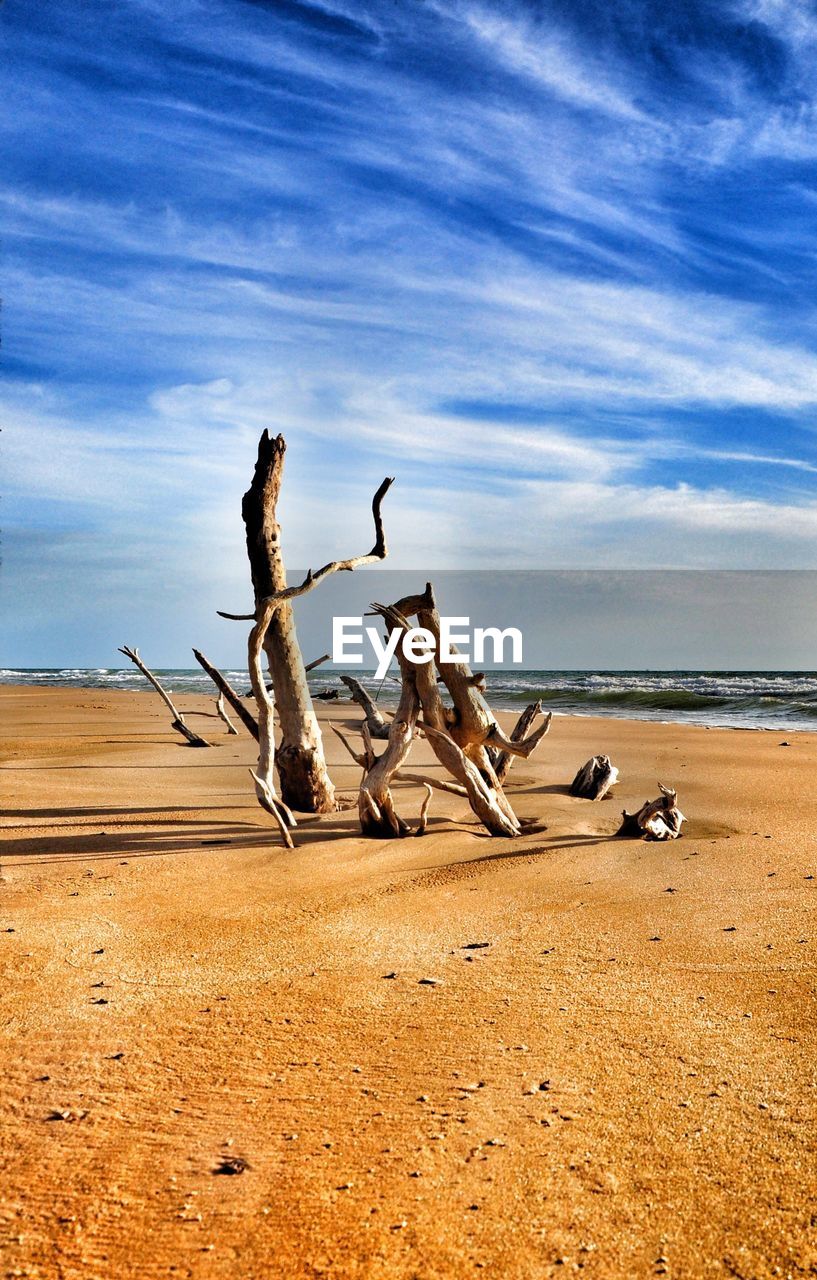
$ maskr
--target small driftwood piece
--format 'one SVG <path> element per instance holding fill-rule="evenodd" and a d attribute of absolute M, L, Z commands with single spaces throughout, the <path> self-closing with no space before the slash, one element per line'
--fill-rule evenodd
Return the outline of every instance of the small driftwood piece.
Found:
<path fill-rule="evenodd" d="M 364 712 L 368 729 L 371 737 L 379 739 L 388 738 L 390 728 L 380 710 L 364 687 L 355 678 L 341 674 L 340 678 L 349 690 L 353 701 L 359 704 Z"/>
<path fill-rule="evenodd" d="M 523 741 L 537 717 L 542 711 L 541 701 L 537 701 L 526 706 L 511 732 L 510 739 L 513 743 Z M 491 748 L 489 751 L 498 783 L 504 783 L 511 768 L 514 757 L 510 752 L 503 750 L 498 750 Z M 552 713 L 548 712 L 545 717 L 544 733 L 548 733 L 552 720 Z"/>
<path fill-rule="evenodd" d="M 141 672 L 162 698 L 172 715 L 172 728 L 181 734 L 192 747 L 209 747 L 211 744 L 194 732 L 185 722 L 183 715 L 178 711 L 169 695 L 155 676 L 143 662 L 136 647 L 123 646 L 117 650 L 128 658 Z"/>
<path fill-rule="evenodd" d="M 619 771 L 605 754 L 591 757 L 578 771 L 570 788 L 570 795 L 594 801 L 603 799 L 619 779 Z"/>
<path fill-rule="evenodd" d="M 655 800 L 646 802 L 637 813 L 628 814 L 626 810 L 622 812 L 622 824 L 617 834 L 623 836 L 631 836 L 661 841 L 679 838 L 681 834 L 681 825 L 686 819 L 677 806 L 677 793 L 675 789 L 666 787 L 659 782 L 658 785 L 662 795 Z"/>
<path fill-rule="evenodd" d="M 226 709 L 224 694 L 220 691 L 216 704 L 216 709 L 219 716 L 227 726 L 228 734 L 237 736 L 238 731 L 230 719 Z"/>
<path fill-rule="evenodd" d="M 194 657 L 213 681 L 219 691 L 229 703 L 249 733 L 257 740 L 259 735 L 257 720 L 243 703 L 239 695 L 233 688 L 221 672 L 197 649 L 193 648 Z"/>

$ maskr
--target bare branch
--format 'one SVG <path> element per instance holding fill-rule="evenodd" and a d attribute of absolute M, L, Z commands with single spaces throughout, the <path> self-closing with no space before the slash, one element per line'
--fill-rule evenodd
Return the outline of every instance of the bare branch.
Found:
<path fill-rule="evenodd" d="M 492 748 L 499 749 L 503 755 L 510 757 L 515 756 L 527 759 L 541 740 L 549 731 L 552 721 L 552 713 L 548 712 L 538 730 L 521 740 L 514 738 L 513 733 L 509 739 L 503 733 L 496 723 L 491 733 L 485 740 L 485 745 Z M 505 767 L 505 776 L 510 766 Z"/>
<path fill-rule="evenodd" d="M 467 799 L 468 795 L 467 789 L 461 784 L 431 777 L 423 774 L 413 773 L 408 773 L 401 771 L 399 775 L 399 780 L 429 786 L 435 789 Z"/>
<path fill-rule="evenodd" d="M 187 726 L 182 715 L 175 706 L 169 695 L 154 675 L 143 662 L 136 647 L 131 648 L 124 646 L 117 650 L 127 657 L 138 668 L 160 695 L 173 716 L 172 727 L 184 737 L 192 747 L 207 747 L 211 745 Z"/>
<path fill-rule="evenodd" d="M 226 709 L 224 696 L 223 692 L 219 692 L 218 698 L 216 702 L 217 713 L 222 720 L 227 726 L 228 732 L 231 735 L 237 736 L 238 732 L 228 715 Z"/>
<path fill-rule="evenodd" d="M 420 813 L 417 827 L 414 833 L 417 837 L 424 835 L 426 830 L 429 807 L 433 793 L 431 785 L 427 783 L 425 784 L 425 795 L 421 805 Z"/>
<path fill-rule="evenodd" d="M 272 792 L 266 779 L 258 775 L 250 768 L 250 773 L 255 783 L 259 802 L 263 808 L 275 818 L 277 824 L 285 846 L 291 849 L 295 847 L 289 827 L 296 825 L 290 812 Z"/>
<path fill-rule="evenodd" d="M 264 638 L 275 610 L 276 604 L 265 603 L 259 611 L 259 617 L 250 632 L 248 640 L 248 666 L 251 683 L 258 709 L 259 751 L 257 772 L 252 773 L 259 803 L 274 816 L 287 846 L 291 848 L 293 844 L 288 828 L 296 825 L 292 814 L 275 793 L 273 772 L 274 756 L 274 738 L 273 734 L 274 704 L 266 687 L 263 675 L 261 660 Z"/>
<path fill-rule="evenodd" d="M 394 477 L 385 477 L 374 496 L 372 506 L 376 537 L 375 543 L 370 553 L 329 562 L 316 571 L 309 570 L 301 583 L 266 595 L 259 601 L 259 605 L 273 604 L 277 606 L 309 593 L 327 577 L 342 571 L 352 571 L 364 565 L 385 559 L 388 553 L 381 512 L 382 499 L 394 481 Z M 251 614 L 235 614 L 219 610 L 217 615 L 231 620 L 246 621 L 255 621 L 259 611 Z"/>
<path fill-rule="evenodd" d="M 195 658 L 230 704 L 251 736 L 258 740 L 259 734 L 257 721 L 242 701 L 239 694 L 232 687 L 221 672 L 197 649 L 192 649 Z"/>
<path fill-rule="evenodd" d="M 342 674 L 339 679 L 346 685 L 350 692 L 353 700 L 361 706 L 366 717 L 367 726 L 372 737 L 381 738 L 388 737 L 389 727 L 382 713 L 366 690 L 355 678 Z"/>
<path fill-rule="evenodd" d="M 365 770 L 368 766 L 366 757 L 363 753 L 356 752 L 349 741 L 346 736 L 333 722 L 329 721 L 329 727 L 343 743 L 352 758 L 359 766 Z"/>

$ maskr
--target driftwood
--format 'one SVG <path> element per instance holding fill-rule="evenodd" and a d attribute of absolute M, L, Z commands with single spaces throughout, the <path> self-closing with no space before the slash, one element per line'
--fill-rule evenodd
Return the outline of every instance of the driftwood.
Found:
<path fill-rule="evenodd" d="M 331 654 L 325 654 L 309 663 L 303 668 L 306 674 L 331 659 Z M 266 681 L 266 687 L 269 692 L 273 691 L 274 687 L 271 681 Z M 245 697 L 253 697 L 251 689 L 246 692 Z"/>
<path fill-rule="evenodd" d="M 295 846 L 289 830 L 296 825 L 293 814 L 285 802 L 276 795 L 274 780 L 274 704 L 264 680 L 261 662 L 261 655 L 264 638 L 276 605 L 267 603 L 261 607 L 258 618 L 251 630 L 248 642 L 248 666 L 250 678 L 258 709 L 259 749 L 257 769 L 251 771 L 259 804 L 274 817 L 285 845 L 290 848 Z"/>
<path fill-rule="evenodd" d="M 619 779 L 619 771 L 605 754 L 591 757 L 578 771 L 570 788 L 570 795 L 591 800 L 602 800 Z"/>
<path fill-rule="evenodd" d="M 420 783 L 425 791 L 415 835 L 419 836 L 425 833 L 432 789 L 439 789 L 467 798 L 469 793 L 464 785 L 415 774 L 402 773 L 402 768 L 416 733 L 416 726 L 421 704 L 417 681 L 428 684 L 428 667 L 419 667 L 403 654 L 402 646 L 398 645 L 397 656 L 401 672 L 401 698 L 388 730 L 388 744 L 379 758 L 375 754 L 367 720 L 362 721 L 363 751 L 357 752 L 343 732 L 330 722 L 330 726 L 340 739 L 352 757 L 362 768 L 364 774 L 359 791 L 359 813 L 362 833 L 377 838 L 394 838 L 409 835 L 411 826 L 397 814 L 391 790 L 392 781 L 399 775 L 400 780 Z M 408 622 L 391 607 L 373 604 L 373 611 L 383 617 L 393 629 L 408 630 Z M 467 774 L 469 764 L 450 738 L 448 742 L 454 764 Z"/>
<path fill-rule="evenodd" d="M 416 664 L 416 684 L 423 711 L 422 727 L 438 759 L 466 789 L 471 807 L 492 835 L 512 836 L 520 834 L 521 826 L 496 776 L 488 751 L 491 747 L 526 759 L 550 727 L 550 718 L 524 740 L 513 741 L 503 734 L 482 695 L 486 680 L 482 673 L 472 674 L 467 663 L 460 659 L 440 661 L 440 621 L 432 586 L 428 582 L 424 594 L 405 597 L 392 607 L 391 613 L 404 619 L 416 614 L 420 626 L 430 633 L 435 653 L 434 662 Z M 455 705 L 448 711 L 441 699 L 434 664 Z M 373 605 L 374 613 L 384 614 L 383 606 Z"/>
<path fill-rule="evenodd" d="M 397 654 L 401 672 L 401 695 L 397 710 L 388 728 L 388 741 L 385 749 L 379 757 L 375 757 L 367 720 L 364 724 L 367 768 L 359 790 L 359 815 L 363 834 L 379 838 L 392 838 L 406 836 L 411 830 L 409 824 L 397 814 L 391 792 L 391 782 L 408 756 L 414 736 L 420 705 L 416 682 L 416 665 L 404 655 L 400 646 Z M 382 614 L 392 625 L 400 628 L 402 620 L 387 609 Z M 428 802 L 427 798 L 424 807 L 427 815 Z"/>
<path fill-rule="evenodd" d="M 193 653 L 197 661 L 211 678 L 221 694 L 227 700 L 242 722 L 244 726 L 253 737 L 258 741 L 259 733 L 257 720 L 244 705 L 239 695 L 232 687 L 222 673 L 208 661 L 206 657 L 197 649 L 193 648 Z"/>
<path fill-rule="evenodd" d="M 381 712 L 367 691 L 355 678 L 341 674 L 340 679 L 349 689 L 352 699 L 361 706 L 364 712 L 368 729 L 371 737 L 379 739 L 386 739 L 389 734 L 389 726 Z"/>
<path fill-rule="evenodd" d="M 335 808 L 334 789 L 326 767 L 320 730 L 312 704 L 291 608 L 284 602 L 273 614 L 263 640 L 274 691 L 281 737 L 276 759 L 282 796 L 287 804 L 306 812 L 328 812 Z M 254 476 L 242 502 L 247 547 L 255 596 L 255 618 L 262 600 L 286 589 L 287 581 L 276 511 L 282 480 L 286 445 L 283 436 L 272 437 L 265 430 L 260 438 Z"/>
<path fill-rule="evenodd" d="M 217 714 L 227 726 L 228 734 L 237 736 L 238 731 L 230 719 L 226 710 L 224 694 L 220 691 L 216 703 Z"/>
<path fill-rule="evenodd" d="M 427 823 L 429 807 L 433 793 L 432 786 L 428 783 L 424 783 L 425 793 L 426 793 L 421 805 L 420 813 L 417 827 L 414 833 L 415 836 L 419 837 L 425 834 Z"/>
<path fill-rule="evenodd" d="M 123 646 L 117 650 L 128 658 L 142 673 L 160 695 L 170 711 L 173 718 L 172 723 L 172 728 L 181 734 L 192 747 L 209 747 L 211 744 L 190 729 L 185 722 L 183 715 L 178 711 L 169 695 L 152 672 L 147 667 L 143 662 L 136 647 Z"/>
<path fill-rule="evenodd" d="M 522 741 L 542 710 L 541 701 L 537 701 L 526 706 L 511 732 L 510 737 L 512 742 Z M 489 755 L 497 780 L 503 784 L 512 766 L 514 756 L 507 751 L 489 747 Z M 548 732 L 552 721 L 552 713 L 548 712 L 545 718 L 544 734 Z"/>
<path fill-rule="evenodd" d="M 658 785 L 662 795 L 655 800 L 646 802 L 637 813 L 628 814 L 625 809 L 622 814 L 622 824 L 617 834 L 621 836 L 633 836 L 660 841 L 679 838 L 681 834 L 681 825 L 686 819 L 677 806 L 677 793 L 674 789 L 666 787 L 659 782 Z"/>
<path fill-rule="evenodd" d="M 309 784 L 313 812 L 318 802 L 313 784 L 323 776 L 330 790 L 334 807 L 334 789 L 325 770 L 320 734 L 306 683 L 302 659 L 293 628 L 285 636 L 294 665 L 284 686 L 289 714 L 297 710 L 301 691 L 305 694 L 309 720 L 302 734 L 304 739 L 310 723 L 314 723 L 317 737 L 287 757 L 289 764 L 283 768 L 274 747 L 274 710 L 279 703 L 276 670 L 270 657 L 277 702 L 272 701 L 263 676 L 261 654 L 266 651 L 265 644 L 270 628 L 282 608 L 288 608 L 289 601 L 309 593 L 330 575 L 384 559 L 387 551 L 380 503 L 394 480 L 387 477 L 377 490 L 372 505 L 376 544 L 367 554 L 329 562 L 314 572 L 310 569 L 301 584 L 274 590 L 259 598 L 259 583 L 273 580 L 271 538 L 277 542 L 279 530 L 274 520 L 274 507 L 280 482 L 280 465 L 276 474 L 269 471 L 270 459 L 282 459 L 285 446 L 282 437 L 271 443 L 266 430 L 262 436 L 253 484 L 245 496 L 243 508 L 247 530 L 247 543 L 257 601 L 254 615 L 240 615 L 220 612 L 220 616 L 241 620 L 253 620 L 248 642 L 248 667 L 252 690 L 258 706 L 259 750 L 258 769 L 252 772 L 259 803 L 276 818 L 284 843 L 292 847 L 291 829 L 296 824 L 286 798 L 276 796 L 273 769 L 277 765 L 280 778 L 292 777 L 301 784 Z M 276 482 L 265 492 L 264 476 Z M 293 760 L 301 762 L 293 772 L 287 772 Z M 315 769 L 319 756 L 323 771 L 321 776 Z"/>

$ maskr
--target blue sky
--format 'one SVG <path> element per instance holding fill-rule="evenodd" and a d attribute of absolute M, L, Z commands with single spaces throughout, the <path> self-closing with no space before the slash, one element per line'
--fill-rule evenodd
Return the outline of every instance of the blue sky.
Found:
<path fill-rule="evenodd" d="M 3 113 L 0 210 L 3 226 L 3 525 L 6 664 L 113 663 L 116 643 L 137 642 L 160 663 L 182 662 L 195 641 L 234 661 L 243 642 L 213 610 L 246 608 L 249 597 L 239 508 L 262 426 L 283 430 L 289 442 L 283 519 L 289 563 L 302 566 L 369 545 L 368 498 L 385 473 L 399 477 L 387 501 L 394 567 L 817 567 L 817 234 L 817 7 L 799 0 L 690 3 L 332 0 L 9 1 L 2 12 L 9 111 Z"/>

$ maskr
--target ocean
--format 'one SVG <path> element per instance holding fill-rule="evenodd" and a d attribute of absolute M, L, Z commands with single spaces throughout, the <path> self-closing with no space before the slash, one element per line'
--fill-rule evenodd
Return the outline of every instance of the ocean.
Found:
<path fill-rule="evenodd" d="M 495 710 L 519 711 L 527 703 L 540 698 L 544 708 L 559 714 L 614 717 L 750 729 L 791 730 L 817 730 L 817 672 L 757 671 L 608 671 L 504 670 L 487 672 L 488 700 Z M 150 691 L 147 682 L 135 669 L 89 668 L 0 669 L 0 684 Z M 156 673 L 172 694 L 213 694 L 213 685 L 201 669 L 157 669 Z M 394 706 L 400 690 L 396 680 L 389 676 L 381 685 L 371 673 L 347 668 L 384 706 Z M 310 673 L 310 684 L 314 692 L 336 687 L 344 697 L 346 688 L 339 682 L 340 669 L 325 667 Z M 250 688 L 245 668 L 224 671 L 231 683 L 242 695 Z"/>

